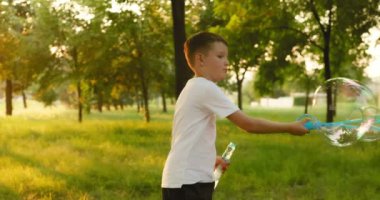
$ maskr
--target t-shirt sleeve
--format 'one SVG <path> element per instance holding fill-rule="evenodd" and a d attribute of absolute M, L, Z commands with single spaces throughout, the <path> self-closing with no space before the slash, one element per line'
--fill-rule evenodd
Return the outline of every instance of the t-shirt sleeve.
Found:
<path fill-rule="evenodd" d="M 203 102 L 206 109 L 216 114 L 219 118 L 224 118 L 235 112 L 240 109 L 223 93 L 223 91 L 216 85 L 212 85 L 205 90 Z"/>

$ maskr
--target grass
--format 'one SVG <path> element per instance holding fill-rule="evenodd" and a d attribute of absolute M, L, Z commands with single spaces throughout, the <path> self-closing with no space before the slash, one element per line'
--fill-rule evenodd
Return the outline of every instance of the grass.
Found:
<path fill-rule="evenodd" d="M 123 111 L 108 111 L 86 115 L 82 124 L 76 123 L 76 111 L 59 107 L 45 109 L 31 103 L 31 108 L 25 111 L 16 106 L 15 117 L 0 117 L 0 199 L 23 199 L 102 200 L 132 199 L 137 200 L 156 200 L 161 198 L 160 182 L 162 169 L 170 146 L 171 114 L 164 114 L 153 107 L 152 123 L 144 123 L 142 114 L 137 114 L 135 108 L 128 108 Z M 218 152 L 222 152 L 230 140 L 238 144 L 229 170 L 222 178 L 214 195 L 214 200 L 289 199 L 380 199 L 380 143 L 360 143 L 344 148 L 332 147 L 322 136 L 313 134 L 302 137 L 295 137 L 284 134 L 270 135 L 251 135 L 244 133 L 226 120 L 219 120 L 218 125 L 218 133 L 217 146 Z M 292 121 L 302 113 L 302 108 L 272 110 L 257 108 L 246 111 L 251 115 L 279 121 Z"/>

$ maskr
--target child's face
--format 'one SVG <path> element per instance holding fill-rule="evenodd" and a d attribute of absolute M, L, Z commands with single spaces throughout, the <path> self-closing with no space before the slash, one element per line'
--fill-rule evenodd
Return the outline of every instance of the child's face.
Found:
<path fill-rule="evenodd" d="M 224 43 L 220 42 L 216 42 L 212 44 L 210 50 L 206 53 L 208 54 L 203 54 L 201 63 L 201 67 L 202 75 L 206 78 L 214 82 L 217 82 L 222 80 L 226 77 L 228 64 L 229 64 L 228 59 L 228 48 Z"/>

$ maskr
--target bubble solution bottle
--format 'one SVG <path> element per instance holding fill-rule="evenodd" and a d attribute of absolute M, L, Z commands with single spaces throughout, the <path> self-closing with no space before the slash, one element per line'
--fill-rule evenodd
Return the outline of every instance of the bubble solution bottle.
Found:
<path fill-rule="evenodd" d="M 222 155 L 222 159 L 227 162 L 229 163 L 233 153 L 236 147 L 237 146 L 233 143 L 231 141 Z M 222 166 L 220 165 L 218 165 L 214 171 L 214 178 L 215 184 L 214 188 L 216 188 L 218 184 L 219 180 L 223 173 Z"/>

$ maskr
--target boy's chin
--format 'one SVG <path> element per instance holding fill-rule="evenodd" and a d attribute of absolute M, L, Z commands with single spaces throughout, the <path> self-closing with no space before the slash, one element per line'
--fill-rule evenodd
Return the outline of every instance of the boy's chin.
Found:
<path fill-rule="evenodd" d="M 216 80 L 215 82 L 219 82 L 224 80 L 225 79 L 225 75 L 224 77 L 222 77 Z"/>

